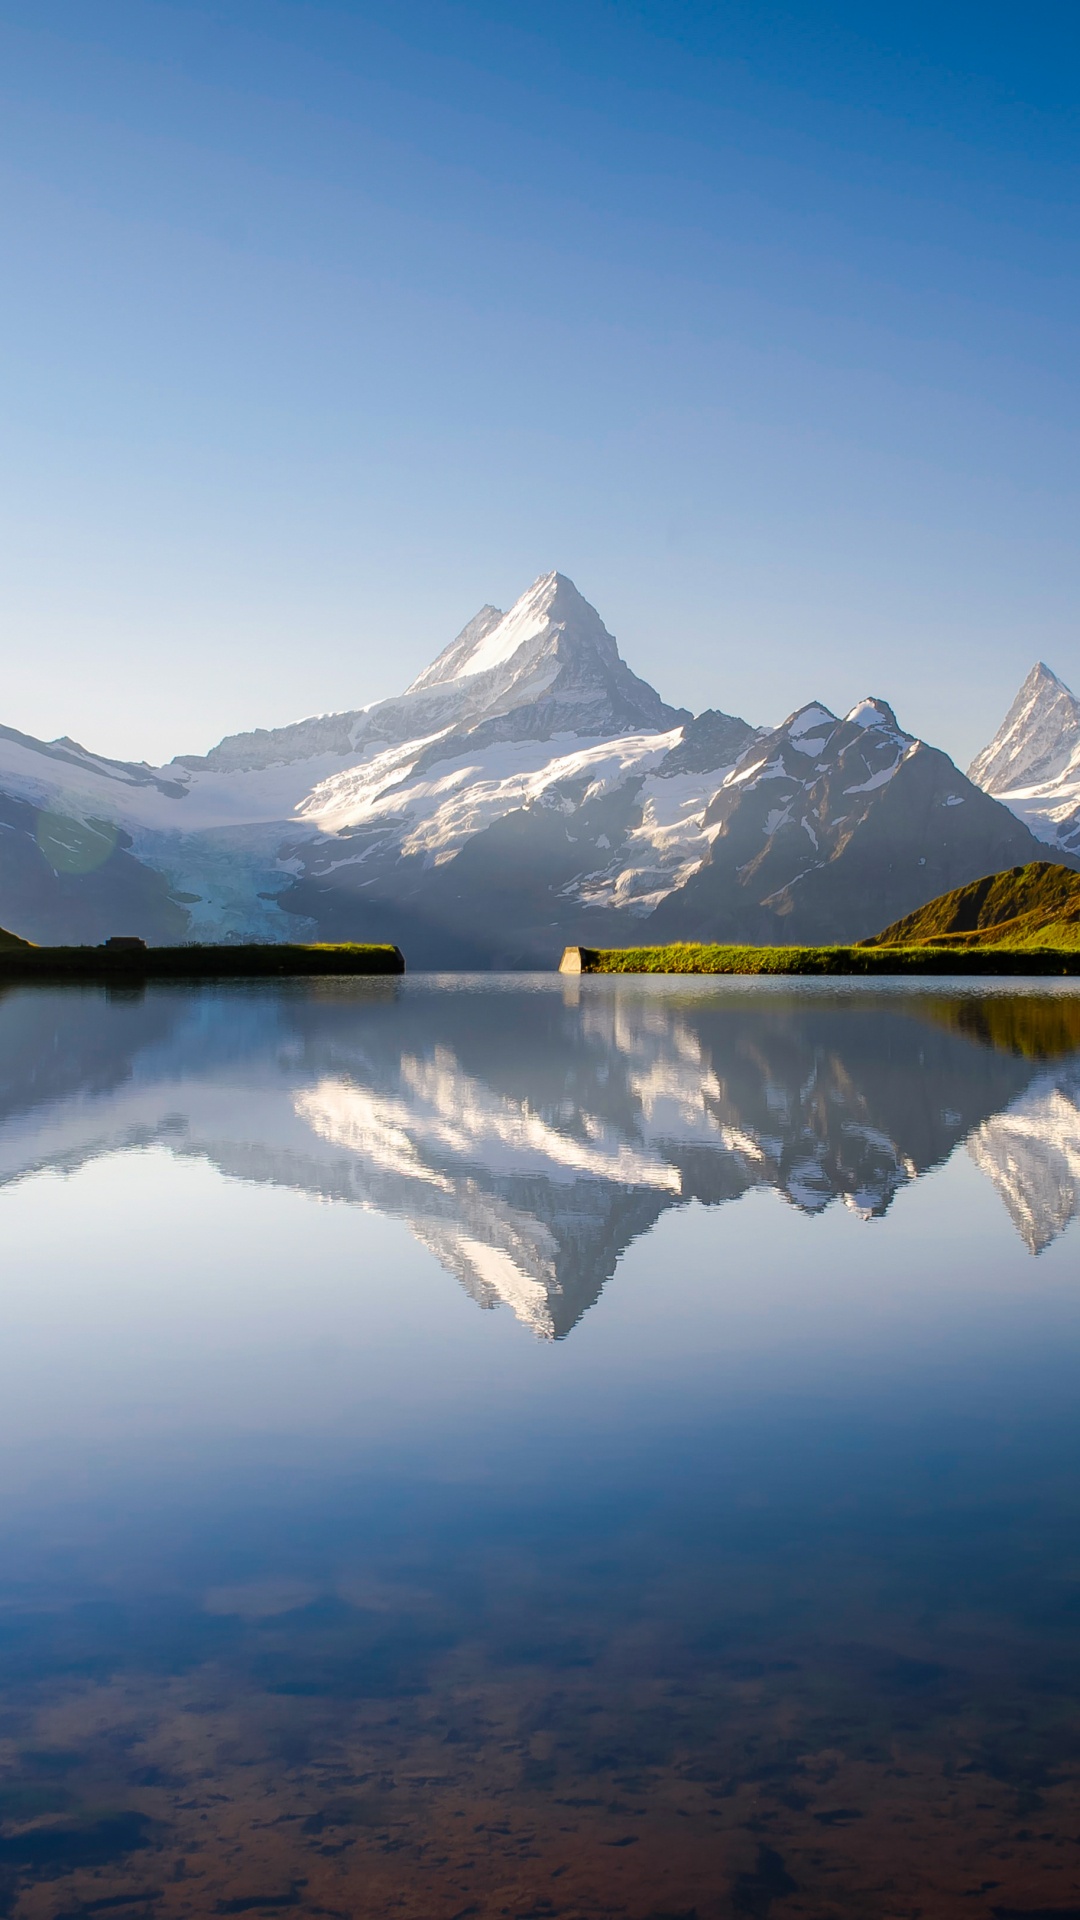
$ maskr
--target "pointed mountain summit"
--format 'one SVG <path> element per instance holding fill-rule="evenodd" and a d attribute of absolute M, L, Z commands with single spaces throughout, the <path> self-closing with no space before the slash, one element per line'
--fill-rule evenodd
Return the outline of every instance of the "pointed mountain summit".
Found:
<path fill-rule="evenodd" d="M 506 614 L 486 605 L 426 671 L 415 679 L 404 695 L 405 701 L 443 689 L 463 702 L 463 719 L 496 723 L 489 733 L 492 738 L 546 737 L 558 731 L 601 738 L 619 732 L 670 729 L 691 716 L 664 703 L 654 689 L 629 670 L 599 615 L 566 576 L 553 571 L 537 579 Z"/>
<path fill-rule="evenodd" d="M 1062 774 L 1080 746 L 1080 702 L 1060 679 L 1041 661 L 1028 674 L 994 739 L 973 760 L 967 776 L 986 791 L 998 795 L 1053 780 Z"/>
<path fill-rule="evenodd" d="M 973 761 L 968 774 L 975 783 L 1007 805 L 1038 838 L 1062 853 L 1080 853 L 1080 699 L 1041 661 L 1030 671 L 995 738 Z"/>
<path fill-rule="evenodd" d="M 620 733 L 668 730 L 691 718 L 687 710 L 670 708 L 651 687 L 628 668 L 599 615 L 567 577 L 554 571 L 537 579 L 506 614 L 487 604 L 403 693 L 359 710 L 317 717 L 282 728 L 229 736 L 204 757 L 183 757 L 176 764 L 192 770 L 245 771 L 293 763 L 325 752 L 365 759 L 385 747 L 437 737 L 440 756 L 496 741 L 547 739 L 561 733 L 602 739 Z"/>
<path fill-rule="evenodd" d="M 536 579 L 506 614 L 489 605 L 484 607 L 426 670 L 407 688 L 407 694 L 484 674 L 512 669 L 516 674 L 539 657 L 581 658 L 592 655 L 610 668 L 622 666 L 616 643 L 596 612 L 567 577 L 553 571 Z"/>

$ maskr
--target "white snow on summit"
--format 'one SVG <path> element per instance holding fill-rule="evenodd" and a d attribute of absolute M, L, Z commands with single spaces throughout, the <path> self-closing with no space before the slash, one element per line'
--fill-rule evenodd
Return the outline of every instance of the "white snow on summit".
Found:
<path fill-rule="evenodd" d="M 824 727 L 823 739 L 836 723 L 836 716 L 819 703 L 811 703 L 791 715 L 785 724 L 787 732 L 792 739 L 799 742 L 801 750 L 805 752 L 819 751 L 806 742 L 805 735 L 820 733 Z"/>
<path fill-rule="evenodd" d="M 1065 684 L 1042 662 L 1038 662 L 1025 680 L 995 738 L 973 759 L 968 776 L 986 790 L 997 795 L 1050 782 L 1063 776 L 1080 745 L 1080 703 Z"/>
<path fill-rule="evenodd" d="M 608 652 L 617 659 L 615 645 L 596 612 L 566 577 L 554 571 L 538 578 L 507 613 L 486 605 L 439 658 L 410 684 L 405 697 L 455 684 L 515 666 L 526 669 L 532 656 L 518 660 L 524 649 L 543 652 L 549 676 L 557 669 L 557 651 L 560 640 Z"/>
<path fill-rule="evenodd" d="M 485 673 L 508 664 L 522 647 L 546 634 L 552 623 L 553 603 L 557 600 L 560 576 L 554 571 L 536 581 L 508 613 L 500 614 L 493 608 L 485 607 L 450 650 L 412 684 L 409 691 Z"/>
<path fill-rule="evenodd" d="M 969 769 L 969 778 L 1011 809 L 1039 839 L 1066 852 L 1080 852 L 1080 699 L 1041 661 L 1026 678 L 995 738 L 976 757 Z"/>

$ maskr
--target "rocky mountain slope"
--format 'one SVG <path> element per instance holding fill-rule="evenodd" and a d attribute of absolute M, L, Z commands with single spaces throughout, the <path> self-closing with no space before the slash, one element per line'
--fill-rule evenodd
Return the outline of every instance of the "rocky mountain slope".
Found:
<path fill-rule="evenodd" d="M 997 735 L 976 757 L 968 771 L 970 779 L 1009 807 L 1038 837 L 1064 855 L 1080 853 L 1080 703 L 1067 686 L 1040 661 L 1024 681 Z"/>
<path fill-rule="evenodd" d="M 845 942 L 867 937 L 874 921 L 913 909 L 933 893 L 971 878 L 986 846 L 1015 849 L 1014 858 L 1033 859 L 1039 850 L 1029 831 L 962 775 L 947 756 L 900 729 L 892 710 L 882 700 L 866 699 L 841 719 L 817 703 L 799 710 L 778 729 L 757 739 L 723 780 L 703 816 L 710 843 L 696 872 L 658 906 L 649 930 L 659 937 L 782 943 Z"/>
<path fill-rule="evenodd" d="M 840 719 L 815 702 L 769 732 L 716 708 L 695 716 L 669 706 L 627 667 L 599 616 L 563 575 L 539 578 L 507 614 L 486 606 L 401 696 L 351 711 L 228 738 L 206 756 L 182 756 L 163 768 L 101 759 L 67 738 L 49 744 L 0 728 L 0 921 L 34 941 L 98 941 L 117 931 L 159 941 L 250 939 L 396 940 L 413 966 L 553 965 L 566 942 L 606 945 L 674 937 L 799 941 L 859 939 L 943 890 L 1038 856 L 1038 844 L 1010 810 L 967 780 L 946 757 L 903 731 L 884 701 L 866 700 Z"/>

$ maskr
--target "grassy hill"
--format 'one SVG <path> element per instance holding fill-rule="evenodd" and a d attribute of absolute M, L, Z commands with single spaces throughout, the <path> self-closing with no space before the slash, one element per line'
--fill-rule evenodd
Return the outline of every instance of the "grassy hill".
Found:
<path fill-rule="evenodd" d="M 29 949 L 31 944 L 0 926 L 0 950 L 10 950 Z"/>
<path fill-rule="evenodd" d="M 1015 950 L 1080 949 L 1080 874 L 1051 862 L 1035 862 L 996 873 L 941 895 L 861 944 L 870 948 L 931 945 L 958 948 L 996 947 Z"/>

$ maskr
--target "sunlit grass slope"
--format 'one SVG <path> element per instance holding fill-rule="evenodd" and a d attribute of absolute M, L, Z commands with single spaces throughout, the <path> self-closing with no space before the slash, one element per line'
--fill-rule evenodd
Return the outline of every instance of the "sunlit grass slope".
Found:
<path fill-rule="evenodd" d="M 870 947 L 944 944 L 960 947 L 993 947 L 1017 949 L 1080 948 L 1080 875 L 1068 868 L 1048 862 L 1035 862 L 987 876 L 937 897 L 863 944 Z"/>
<path fill-rule="evenodd" d="M 897 974 L 1080 974 L 1080 942 L 1071 949 L 941 945 L 825 947 L 757 947 L 678 943 L 666 946 L 619 949 L 569 949 L 580 954 L 580 965 L 568 966 L 564 957 L 562 972 L 597 974 L 633 973 L 851 976 Z"/>

